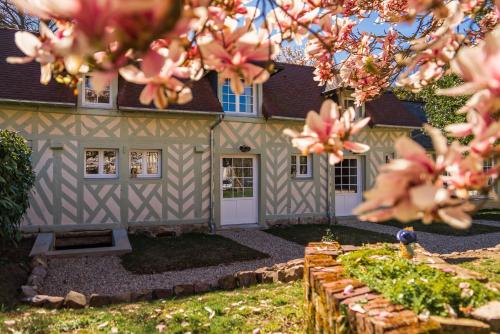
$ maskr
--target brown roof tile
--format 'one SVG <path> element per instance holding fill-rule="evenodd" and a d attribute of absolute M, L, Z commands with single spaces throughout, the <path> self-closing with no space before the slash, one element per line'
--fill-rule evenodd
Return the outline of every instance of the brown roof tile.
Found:
<path fill-rule="evenodd" d="M 391 92 L 386 92 L 374 100 L 365 103 L 365 108 L 366 116 L 371 117 L 370 125 L 387 126 L 421 127 L 422 123 L 417 117 L 413 115 L 401 101 Z"/>
<path fill-rule="evenodd" d="M 17 30 L 7 29 L 0 29 L 0 99 L 7 99 L 48 102 L 69 103 L 76 104 L 76 98 L 71 90 L 61 85 L 56 83 L 52 80 L 47 86 L 40 84 L 40 66 L 37 62 L 32 62 L 28 64 L 8 64 L 5 59 L 10 56 L 25 56 L 16 46 L 14 40 L 14 35 Z"/>
<path fill-rule="evenodd" d="M 320 86 L 313 79 L 314 67 L 280 63 L 276 63 L 277 70 L 263 86 L 263 106 L 262 110 L 265 117 L 281 116 L 281 117 L 304 118 L 309 110 L 319 111 L 323 98 L 324 87 Z M 7 99 L 67 103 L 76 103 L 76 99 L 71 90 L 52 81 L 46 86 L 39 84 L 40 70 L 39 64 L 34 62 L 22 65 L 7 64 L 5 60 L 7 56 L 22 56 L 22 52 L 17 48 L 14 42 L 15 30 L 7 29 L 0 29 L 0 99 Z M 366 115 L 372 117 L 371 125 L 408 126 L 420 127 L 421 123 L 392 93 L 388 92 L 376 99 L 366 103 Z M 168 109 L 184 111 L 222 112 L 222 108 L 217 96 L 217 79 L 215 73 L 209 73 L 199 81 L 192 83 L 193 99 L 186 105 L 170 105 Z M 139 98 L 142 86 L 119 80 L 118 107 L 144 108 L 155 107 L 141 105 Z"/>
<path fill-rule="evenodd" d="M 277 64 L 278 72 L 271 76 L 269 80 L 263 84 L 263 104 L 262 108 L 264 116 L 269 117 L 275 116 L 299 118 L 305 118 L 308 111 L 313 110 L 318 111 L 324 99 L 322 95 L 323 87 L 317 85 L 319 83 L 313 80 L 313 74 L 314 68 L 309 66 L 296 65 L 279 63 Z"/>

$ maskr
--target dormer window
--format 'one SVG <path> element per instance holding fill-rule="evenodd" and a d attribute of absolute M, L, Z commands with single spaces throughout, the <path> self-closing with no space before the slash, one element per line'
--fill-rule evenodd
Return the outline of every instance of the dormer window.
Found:
<path fill-rule="evenodd" d="M 91 75 L 86 75 L 83 77 L 82 92 L 82 106 L 92 108 L 112 108 L 113 104 L 112 97 L 112 85 L 109 85 L 98 94 L 92 87 L 91 80 Z"/>
<path fill-rule="evenodd" d="M 355 119 L 357 120 L 363 117 L 364 117 L 364 105 L 360 106 L 356 106 L 355 103 L 355 99 L 351 97 L 348 97 L 344 96 L 343 101 L 343 106 L 344 110 L 345 110 L 350 107 L 353 107 L 355 111 Z"/>
<path fill-rule="evenodd" d="M 219 96 L 224 112 L 241 115 L 256 114 L 256 95 L 257 87 L 256 85 L 246 86 L 242 94 L 237 96 L 232 90 L 230 86 L 230 81 L 226 80 L 219 88 Z"/>

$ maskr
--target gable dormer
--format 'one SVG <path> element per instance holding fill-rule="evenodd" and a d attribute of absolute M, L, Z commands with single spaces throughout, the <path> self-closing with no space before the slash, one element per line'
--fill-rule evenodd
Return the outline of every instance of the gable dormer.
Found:
<path fill-rule="evenodd" d="M 230 115 L 239 116 L 256 116 L 261 114 L 261 108 L 262 84 L 254 84 L 244 87 L 244 92 L 240 95 L 235 94 L 231 88 L 229 79 L 223 82 L 218 84 L 218 97 L 224 112 Z"/>
<path fill-rule="evenodd" d="M 98 93 L 93 89 L 91 81 L 92 74 L 87 74 L 83 76 L 78 88 L 79 92 L 78 105 L 80 107 L 86 108 L 107 109 L 116 109 L 117 107 L 116 100 L 118 88 L 118 81 L 116 78 L 106 87 L 99 93 Z"/>

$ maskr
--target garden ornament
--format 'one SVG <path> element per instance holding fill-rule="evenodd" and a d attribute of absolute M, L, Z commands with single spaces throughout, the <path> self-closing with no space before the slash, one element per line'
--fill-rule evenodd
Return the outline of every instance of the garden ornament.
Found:
<path fill-rule="evenodd" d="M 414 232 L 412 227 L 408 227 L 398 231 L 396 235 L 397 240 L 400 242 L 400 255 L 407 259 L 412 259 L 414 255 L 414 253 L 413 244 L 416 243 L 417 239 L 416 233 Z"/>

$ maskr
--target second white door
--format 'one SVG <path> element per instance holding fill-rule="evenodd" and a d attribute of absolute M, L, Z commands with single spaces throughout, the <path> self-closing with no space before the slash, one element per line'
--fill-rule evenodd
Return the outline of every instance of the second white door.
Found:
<path fill-rule="evenodd" d="M 343 161 L 335 165 L 335 212 L 336 216 L 348 216 L 353 215 L 352 210 L 362 202 L 362 186 L 361 159 L 358 157 L 346 157 Z"/>

